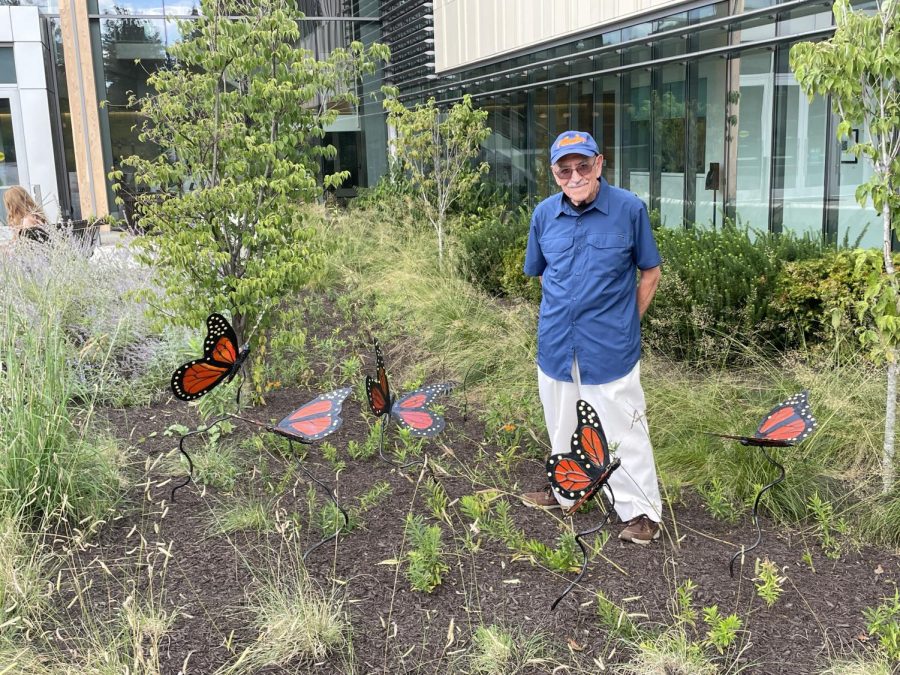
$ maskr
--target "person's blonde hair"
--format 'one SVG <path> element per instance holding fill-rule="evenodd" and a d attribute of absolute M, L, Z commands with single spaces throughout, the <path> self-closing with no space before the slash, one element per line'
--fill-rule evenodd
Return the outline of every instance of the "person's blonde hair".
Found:
<path fill-rule="evenodd" d="M 19 227 L 26 216 L 30 215 L 41 222 L 46 224 L 47 219 L 42 209 L 32 198 L 25 188 L 18 186 L 12 186 L 5 191 L 3 195 L 3 200 L 7 213 L 7 224 L 11 227 Z"/>

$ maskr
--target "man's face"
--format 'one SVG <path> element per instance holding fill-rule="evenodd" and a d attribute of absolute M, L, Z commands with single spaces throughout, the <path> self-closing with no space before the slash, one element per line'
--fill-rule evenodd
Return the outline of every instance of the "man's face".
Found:
<path fill-rule="evenodd" d="M 587 200 L 595 188 L 602 169 L 602 155 L 591 157 L 575 154 L 571 154 L 561 157 L 556 164 L 551 167 L 556 182 L 573 203 L 579 204 Z"/>

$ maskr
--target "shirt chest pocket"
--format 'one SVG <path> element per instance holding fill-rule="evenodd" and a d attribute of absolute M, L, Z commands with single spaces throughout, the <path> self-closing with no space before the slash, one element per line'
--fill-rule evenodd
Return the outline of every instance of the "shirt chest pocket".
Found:
<path fill-rule="evenodd" d="M 540 245 L 542 253 L 547 262 L 548 267 L 554 271 L 565 274 L 571 269 L 573 248 L 574 241 L 573 237 L 555 237 L 541 240 Z"/>
<path fill-rule="evenodd" d="M 624 234 L 615 233 L 599 233 L 590 235 L 586 239 L 586 249 L 587 255 L 586 266 L 589 274 L 604 276 L 619 276 L 633 265 L 632 250 Z"/>

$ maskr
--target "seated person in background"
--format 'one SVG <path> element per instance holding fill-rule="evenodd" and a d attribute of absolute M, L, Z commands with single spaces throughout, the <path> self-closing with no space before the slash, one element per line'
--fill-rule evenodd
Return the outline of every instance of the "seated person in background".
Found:
<path fill-rule="evenodd" d="M 42 209 L 32 198 L 25 188 L 18 186 L 12 186 L 4 192 L 3 199 L 7 214 L 7 224 L 13 232 L 14 240 L 22 237 L 41 243 L 48 241 L 49 237 L 47 229 L 47 219 Z"/>

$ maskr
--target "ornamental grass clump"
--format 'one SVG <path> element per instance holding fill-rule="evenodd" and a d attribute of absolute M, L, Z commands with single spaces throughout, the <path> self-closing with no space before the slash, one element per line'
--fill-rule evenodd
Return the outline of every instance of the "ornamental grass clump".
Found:
<path fill-rule="evenodd" d="M 77 244 L 56 236 L 49 244 L 41 246 L 17 241 L 10 255 L 0 263 L 0 284 L 5 291 L 0 300 L 0 447 L 0 509 L 28 520 L 46 518 L 71 522 L 99 518 L 110 506 L 119 493 L 118 451 L 113 443 L 96 434 L 92 428 L 95 406 L 110 378 L 112 352 L 117 343 L 110 310 L 101 306 L 104 300 L 115 298 L 115 294 L 103 295 L 109 284 L 103 281 L 102 267 L 92 267 Z M 99 348 L 106 337 L 103 355 L 93 360 L 85 355 Z"/>

